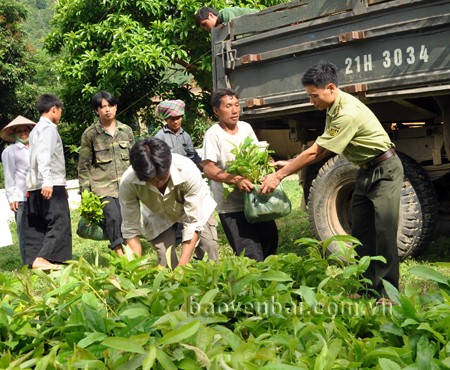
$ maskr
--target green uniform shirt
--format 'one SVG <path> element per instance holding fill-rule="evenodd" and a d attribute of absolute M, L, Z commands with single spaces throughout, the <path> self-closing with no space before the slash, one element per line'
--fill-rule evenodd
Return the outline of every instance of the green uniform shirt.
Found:
<path fill-rule="evenodd" d="M 134 142 L 134 135 L 130 127 L 116 120 L 114 136 L 112 136 L 105 130 L 100 122 L 95 123 L 86 129 L 83 134 L 81 140 L 81 146 L 79 154 L 78 169 L 79 184 L 81 192 L 85 189 L 89 190 L 99 196 L 110 196 L 118 199 L 119 191 L 119 181 L 122 175 L 129 166 L 129 152 Z"/>
<path fill-rule="evenodd" d="M 333 105 L 327 109 L 325 131 L 316 141 L 318 145 L 328 150 L 337 154 L 343 153 L 348 160 L 358 165 L 361 165 L 379 155 L 394 146 L 386 132 L 377 118 L 370 109 L 359 100 L 351 95 L 339 90 L 339 94 Z"/>
<path fill-rule="evenodd" d="M 237 17 L 247 14 L 251 14 L 259 11 L 255 9 L 245 8 L 232 7 L 234 8 L 225 8 L 221 10 L 218 12 L 218 16 L 220 21 L 220 23 L 226 23 Z"/>

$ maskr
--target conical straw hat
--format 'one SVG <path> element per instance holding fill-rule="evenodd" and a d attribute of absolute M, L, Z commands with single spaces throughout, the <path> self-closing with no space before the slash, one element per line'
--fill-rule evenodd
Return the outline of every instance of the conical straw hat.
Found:
<path fill-rule="evenodd" d="M 28 125 L 31 131 L 36 124 L 36 123 L 20 115 L 16 117 L 16 118 L 3 128 L 0 135 L 3 140 L 11 142 L 15 142 L 16 140 L 15 136 L 14 135 L 14 130 L 16 126 L 23 125 Z"/>

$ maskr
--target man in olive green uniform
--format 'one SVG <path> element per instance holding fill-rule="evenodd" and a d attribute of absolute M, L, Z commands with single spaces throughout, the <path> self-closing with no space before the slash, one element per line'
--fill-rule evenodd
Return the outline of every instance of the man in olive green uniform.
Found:
<path fill-rule="evenodd" d="M 241 8 L 237 7 L 229 8 L 224 8 L 218 12 L 210 7 L 203 7 L 196 13 L 195 17 L 196 25 L 204 29 L 209 32 L 215 27 L 216 27 L 223 23 L 228 23 L 233 19 L 240 16 L 255 13 L 259 10 L 248 8 Z"/>
<path fill-rule="evenodd" d="M 119 182 L 122 175 L 129 166 L 129 152 L 134 143 L 134 136 L 131 128 L 115 119 L 117 108 L 117 99 L 106 91 L 100 91 L 93 96 L 92 103 L 94 109 L 100 120 L 86 129 L 82 135 L 78 166 L 78 172 L 80 191 L 88 190 L 108 201 L 103 210 L 105 223 L 105 230 L 110 242 L 109 248 L 116 251 L 120 256 L 123 252 L 121 248 L 124 241 L 121 231 L 122 218 L 119 200 Z"/>
<path fill-rule="evenodd" d="M 333 63 L 321 62 L 307 69 L 302 78 L 302 83 L 312 103 L 316 108 L 327 111 L 325 131 L 312 146 L 290 161 L 275 162 L 276 167 L 282 167 L 264 179 L 259 191 L 266 193 L 273 191 L 283 178 L 314 162 L 321 160 L 332 154 L 344 154 L 348 160 L 360 166 L 352 201 L 352 235 L 360 240 L 363 246 L 356 248 L 360 257 L 381 255 L 386 258 L 386 264 L 379 262 L 372 262 L 365 276 L 372 281 L 373 287 L 382 297 L 386 296 L 381 279 L 386 280 L 398 288 L 399 274 L 399 261 L 397 247 L 397 233 L 400 197 L 403 180 L 403 168 L 400 160 L 396 154 L 393 143 L 372 111 L 356 98 L 338 89 L 337 68 Z"/>

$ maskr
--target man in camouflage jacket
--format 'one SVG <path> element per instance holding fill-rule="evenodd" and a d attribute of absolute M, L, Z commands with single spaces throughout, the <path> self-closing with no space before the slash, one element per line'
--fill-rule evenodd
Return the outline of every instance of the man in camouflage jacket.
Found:
<path fill-rule="evenodd" d="M 109 93 L 101 90 L 93 96 L 92 101 L 93 107 L 100 120 L 86 129 L 82 135 L 78 166 L 78 176 L 81 193 L 86 189 L 107 201 L 104 211 L 105 230 L 110 242 L 109 248 L 115 250 L 120 256 L 123 252 L 121 248 L 124 241 L 121 232 L 121 226 L 122 220 L 119 199 L 119 182 L 122 175 L 129 166 L 129 152 L 134 142 L 134 136 L 131 128 L 115 119 L 117 108 L 117 99 Z"/>

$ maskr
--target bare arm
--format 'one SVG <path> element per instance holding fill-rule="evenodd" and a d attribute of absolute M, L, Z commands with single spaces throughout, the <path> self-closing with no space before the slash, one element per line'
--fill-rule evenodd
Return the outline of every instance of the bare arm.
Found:
<path fill-rule="evenodd" d="M 302 152 L 296 157 L 289 161 L 282 161 L 274 163 L 277 166 L 283 166 L 276 172 L 267 176 L 262 179 L 262 184 L 259 189 L 259 193 L 266 194 L 272 192 L 278 186 L 282 179 L 292 174 L 297 172 L 308 165 L 319 161 L 332 154 L 331 152 L 315 143 L 310 147 Z"/>
<path fill-rule="evenodd" d="M 128 245 L 131 249 L 137 256 L 141 256 L 142 254 L 142 247 L 140 242 L 140 238 L 137 236 L 126 240 L 127 245 Z M 122 256 L 123 254 L 121 247 L 122 246 L 119 246 L 115 249 L 119 256 Z"/>
<path fill-rule="evenodd" d="M 198 240 L 198 234 L 199 233 L 195 232 L 191 240 L 184 241 L 182 244 L 182 248 L 181 255 L 179 261 L 178 266 L 183 265 L 184 265 L 190 262 L 193 253 L 197 242 Z"/>
<path fill-rule="evenodd" d="M 210 179 L 215 181 L 229 184 L 234 185 L 241 191 L 250 192 L 253 188 L 253 184 L 249 180 L 242 176 L 238 175 L 234 175 L 227 172 L 219 168 L 214 162 L 208 160 L 202 161 L 203 167 L 203 171 L 206 177 Z"/>

